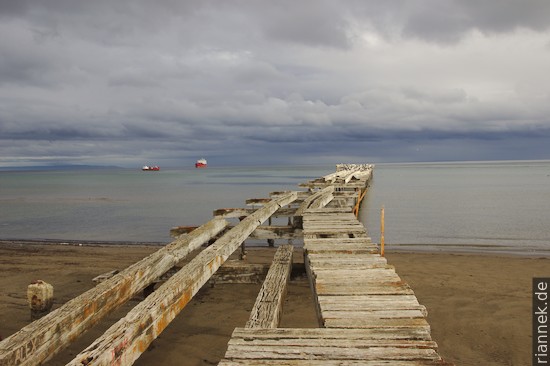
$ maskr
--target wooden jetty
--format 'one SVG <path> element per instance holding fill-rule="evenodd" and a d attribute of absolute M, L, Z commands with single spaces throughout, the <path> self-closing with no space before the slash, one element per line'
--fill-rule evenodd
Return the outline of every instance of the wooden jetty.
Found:
<path fill-rule="evenodd" d="M 275 239 L 287 239 L 289 244 L 279 245 L 247 323 L 234 331 L 221 365 L 446 365 L 437 352 L 437 345 L 431 338 L 425 307 L 419 304 L 411 288 L 402 281 L 368 237 L 365 229 L 356 217 L 373 173 L 373 165 L 338 164 L 336 172 L 301 185 L 306 191 L 272 192 L 270 199 L 257 199 L 246 202 L 260 208 L 217 209 L 212 220 L 197 228 L 182 227 L 172 230 L 177 240 L 126 269 L 98 276 L 96 287 L 74 299 L 0 342 L 0 365 L 35 365 L 42 364 L 95 324 L 105 315 L 144 289 L 149 295 L 87 348 L 77 355 L 68 365 L 131 365 L 189 302 L 198 291 L 239 248 L 244 256 L 243 242 L 248 238 L 265 239 L 273 247 Z M 314 297 L 319 329 L 300 329 L 278 328 L 292 265 L 293 239 L 303 239 L 305 267 Z M 176 266 L 186 255 L 204 246 L 199 254 L 181 267 Z M 270 225 L 274 217 L 288 217 L 288 225 Z M 153 291 L 154 284 L 169 273 L 170 277 Z M 238 222 L 232 225 L 228 220 L 237 218 Z"/>

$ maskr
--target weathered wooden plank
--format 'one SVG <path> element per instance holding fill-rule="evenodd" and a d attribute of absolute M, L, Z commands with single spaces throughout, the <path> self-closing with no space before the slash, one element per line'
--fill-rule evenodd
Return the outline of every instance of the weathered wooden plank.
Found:
<path fill-rule="evenodd" d="M 365 228 L 361 225 L 352 225 L 344 224 L 340 225 L 324 223 L 321 223 L 317 225 L 309 225 L 304 231 L 304 235 L 315 235 L 332 234 L 344 232 L 345 233 L 354 234 L 358 232 L 366 234 Z"/>
<path fill-rule="evenodd" d="M 331 218 L 335 218 L 337 217 L 343 220 L 350 220 L 354 219 L 357 220 L 353 213 L 348 211 L 346 207 L 345 209 L 339 208 L 307 208 L 305 212 L 308 214 L 305 219 L 308 221 L 329 220 Z"/>
<path fill-rule="evenodd" d="M 277 250 L 274 257 L 273 262 L 259 293 L 249 319 L 246 325 L 247 328 L 274 328 L 278 327 L 282 313 L 282 309 L 292 268 L 293 245 L 282 245 Z"/>
<path fill-rule="evenodd" d="M 320 283 L 316 281 L 315 286 L 316 292 L 318 296 L 323 295 L 344 295 L 348 294 L 361 295 L 375 295 L 380 294 L 385 295 L 393 294 L 397 295 L 406 294 L 404 295 L 414 294 L 413 290 L 409 286 L 409 285 L 403 282 L 389 282 L 377 283 L 373 282 L 364 285 L 360 284 L 346 284 L 324 283 Z"/>
<path fill-rule="evenodd" d="M 225 358 L 241 358 L 244 353 L 248 359 L 297 359 L 320 360 L 324 359 L 341 360 L 423 360 L 440 360 L 440 357 L 435 350 L 430 348 L 384 347 L 364 347 L 366 348 L 345 347 L 341 348 L 328 346 L 324 347 L 306 346 L 291 348 L 293 347 L 281 347 L 275 346 L 271 347 L 237 346 L 233 346 L 227 349 Z"/>
<path fill-rule="evenodd" d="M 371 257 L 364 258 L 364 255 L 360 254 L 354 255 L 346 255 L 346 257 L 337 256 L 324 256 L 323 253 L 315 254 L 311 254 L 307 253 L 307 257 L 313 266 L 317 266 L 320 270 L 322 266 L 323 267 L 331 268 L 334 266 L 340 266 L 344 267 L 358 265 L 357 269 L 362 266 L 368 268 L 369 265 L 378 266 L 387 266 L 387 262 L 384 257 L 377 257 L 375 254 Z"/>
<path fill-rule="evenodd" d="M 348 310 L 360 311 L 397 310 L 398 309 L 413 310 L 417 310 L 421 312 L 423 316 L 427 316 L 427 311 L 425 306 L 419 304 L 418 301 L 414 295 L 347 295 L 345 296 L 322 296 L 318 298 L 319 304 L 323 312 L 330 311 L 350 311 Z"/>
<path fill-rule="evenodd" d="M 332 303 L 328 304 L 323 302 L 324 295 L 319 298 L 321 310 L 325 317 L 330 317 L 330 312 L 335 312 L 335 316 L 340 317 L 346 316 L 344 313 L 352 311 L 359 313 L 366 312 L 370 312 L 374 313 L 378 311 L 395 310 L 412 310 L 419 311 L 423 317 L 427 317 L 427 311 L 424 305 L 413 305 L 406 303 L 393 303 L 384 305 L 369 303 L 347 302 L 343 301 L 340 303 Z M 339 296 L 344 298 L 347 296 Z"/>
<path fill-rule="evenodd" d="M 205 249 L 147 298 L 111 327 L 99 338 L 72 360 L 68 365 L 81 366 L 83 361 L 97 365 L 103 364 L 130 365 L 146 350 L 149 345 L 166 327 L 185 306 L 204 284 L 254 230 L 257 226 L 266 221 L 268 217 L 280 207 L 287 205 L 296 199 L 296 192 L 290 192 L 289 194 L 267 203 L 241 221 L 242 222 L 227 232 L 213 244 Z"/>
<path fill-rule="evenodd" d="M 11 336 L 0 342 L 0 365 L 34 365 L 42 363 L 64 348 L 73 340 L 96 323 L 108 313 L 128 300 L 167 271 L 176 264 L 190 252 L 198 248 L 204 243 L 224 229 L 228 224 L 226 220 L 213 219 L 184 237 L 177 239 L 168 245 L 131 266 L 63 305 L 42 318 L 30 324 Z"/>
<path fill-rule="evenodd" d="M 323 315 L 324 319 L 334 319 L 338 318 L 355 319 L 361 319 L 367 321 L 373 321 L 377 319 L 401 319 L 424 318 L 424 314 L 420 310 L 410 309 L 369 309 L 365 310 L 353 309 L 347 310 L 331 310 L 323 311 Z"/>
<path fill-rule="evenodd" d="M 310 246 L 308 246 L 307 251 L 311 254 L 329 253 L 340 254 L 371 254 L 378 253 L 378 249 L 376 246 L 366 247 L 361 247 L 355 246 L 351 247 L 329 248 L 317 247 L 313 248 Z"/>
<path fill-rule="evenodd" d="M 380 256 L 376 254 L 365 254 L 347 255 L 344 253 L 340 253 L 336 256 L 329 253 L 319 253 L 317 254 L 308 254 L 308 256 L 312 262 L 318 261 L 319 262 L 331 262 L 336 263 L 340 262 L 347 263 L 354 262 L 357 264 L 364 263 L 362 264 L 377 263 L 382 263 L 386 264 L 387 262 L 385 258 Z M 307 244 L 306 247 L 307 250 Z"/>
<path fill-rule="evenodd" d="M 318 338 L 314 339 L 306 338 L 252 338 L 231 338 L 228 344 L 229 347 L 259 347 L 263 348 L 272 347 L 274 348 L 279 347 L 283 348 L 290 347 L 316 347 L 320 348 L 324 347 L 345 348 L 349 347 L 354 348 L 385 347 L 419 348 L 420 349 L 430 348 L 437 349 L 437 343 L 431 340 L 387 339 L 328 339 Z"/>
<path fill-rule="evenodd" d="M 357 238 L 350 237 L 346 238 L 340 238 L 336 240 L 332 238 L 308 238 L 307 241 L 313 245 L 322 244 L 328 244 L 330 243 L 335 245 L 340 244 L 351 244 L 358 243 L 356 244 L 364 243 L 371 244 L 373 239 L 369 238 L 363 238 L 365 237 Z"/>
<path fill-rule="evenodd" d="M 355 219 L 348 219 L 340 220 L 337 215 L 326 216 L 324 217 L 319 217 L 308 215 L 304 220 L 308 225 L 315 226 L 325 225 L 338 226 L 342 226 L 346 225 L 351 226 L 363 227 L 364 226 Z"/>
<path fill-rule="evenodd" d="M 332 235 L 341 233 L 350 234 L 367 234 L 365 229 L 362 225 L 358 225 L 350 226 L 352 225 L 340 226 L 320 225 L 318 226 L 313 226 L 309 227 L 303 231 L 303 235 L 315 235 L 319 236 L 324 235 Z"/>
<path fill-rule="evenodd" d="M 320 268 L 328 270 L 332 269 L 336 270 L 344 268 L 357 269 L 370 269 L 379 267 L 380 268 L 387 267 L 388 265 L 381 262 L 375 262 L 363 264 L 361 263 L 345 263 L 333 261 L 327 262 L 316 262 L 312 263 L 311 261 L 307 261 L 312 269 L 316 270 Z"/>
<path fill-rule="evenodd" d="M 289 366 L 382 366 L 386 365 L 397 366 L 453 366 L 453 363 L 448 363 L 442 360 L 376 360 L 372 361 L 366 360 L 361 360 L 357 361 L 351 360 L 308 360 L 304 359 L 300 360 L 290 360 L 280 359 L 276 360 L 240 359 L 232 359 L 234 360 L 223 359 L 217 366 L 250 366 L 254 365 Z"/>
<path fill-rule="evenodd" d="M 422 328 L 377 328 L 349 329 L 327 328 L 303 328 L 299 329 L 295 328 L 256 329 L 247 328 L 235 328 L 231 338 L 241 338 L 249 340 L 256 339 L 285 339 L 289 338 L 308 339 L 335 339 L 354 340 L 391 339 L 431 340 L 430 332 Z"/>
<path fill-rule="evenodd" d="M 318 223 L 331 224 L 335 225 L 342 224 L 350 224 L 348 225 L 354 224 L 359 226 L 363 225 L 356 220 L 357 219 L 353 220 L 350 216 L 349 218 L 345 216 L 341 219 L 343 220 L 338 219 L 338 214 L 324 215 L 322 216 L 318 214 L 311 214 L 308 210 L 308 214 L 305 218 L 304 222 L 306 222 L 309 224 L 314 225 Z M 349 215 L 347 214 L 339 214 L 341 215 Z"/>
<path fill-rule="evenodd" d="M 351 212 L 350 208 L 346 207 L 325 207 L 323 208 L 310 208 L 307 210 L 308 214 L 317 214 L 321 216 L 339 214 L 351 214 Z M 333 192 L 333 195 L 340 195 L 343 193 L 337 192 Z M 355 196 L 355 193 L 351 195 Z"/>
<path fill-rule="evenodd" d="M 345 268 L 354 269 L 363 269 L 382 268 L 390 266 L 383 262 L 357 263 L 354 262 L 348 263 L 337 261 L 325 261 L 327 262 L 319 261 L 313 261 L 307 261 L 311 268 L 315 270 L 322 269 L 329 270 L 331 269 L 336 270 Z"/>
<path fill-rule="evenodd" d="M 388 267 L 384 268 L 358 269 L 351 267 L 340 270 L 333 270 L 331 275 L 331 270 L 325 270 L 318 268 L 316 270 L 316 276 L 319 281 L 323 283 L 331 283 L 335 282 L 342 283 L 361 282 L 365 283 L 378 282 L 397 282 L 401 280 L 394 270 Z"/>
<path fill-rule="evenodd" d="M 425 318 L 416 318 L 412 319 L 404 318 L 377 319 L 374 321 L 373 319 L 339 318 L 328 318 L 324 320 L 324 326 L 328 328 L 392 328 L 392 327 L 396 328 L 419 327 L 429 331 L 430 327 Z"/>

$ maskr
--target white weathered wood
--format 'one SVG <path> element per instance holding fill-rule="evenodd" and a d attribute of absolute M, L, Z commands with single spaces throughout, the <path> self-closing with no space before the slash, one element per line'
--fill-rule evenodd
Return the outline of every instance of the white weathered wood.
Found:
<path fill-rule="evenodd" d="M 246 328 L 277 328 L 281 318 L 283 305 L 292 268 L 293 245 L 282 245 L 277 249 L 271 266 L 253 307 L 251 313 L 249 320 L 246 325 Z"/>
<path fill-rule="evenodd" d="M 204 243 L 224 229 L 228 224 L 226 220 L 213 219 L 183 238 L 179 238 L 161 249 L 117 274 L 36 321 L 28 325 L 11 336 L 0 342 L 0 365 L 38 365 L 50 358 L 111 311 L 124 303 L 176 264 L 190 252 L 198 248 Z"/>
<path fill-rule="evenodd" d="M 342 318 L 336 319 L 332 318 L 324 319 L 324 326 L 328 328 L 404 328 L 409 327 L 414 328 L 419 327 L 429 331 L 430 327 L 425 318 L 403 319 L 404 318 L 377 319 L 375 322 L 371 319 L 360 319 Z"/>
<path fill-rule="evenodd" d="M 354 348 L 380 347 L 427 348 L 436 349 L 437 345 L 435 341 L 392 339 L 353 339 L 325 339 L 319 338 L 315 339 L 301 338 L 254 338 L 250 337 L 245 339 L 241 338 L 231 338 L 230 342 L 228 343 L 229 347 L 246 347 L 251 346 L 264 348 L 271 347 L 275 348 L 278 347 L 282 348 L 291 347 L 326 347 L 345 348 L 349 347 Z"/>
<path fill-rule="evenodd" d="M 318 295 L 344 295 L 348 294 L 361 295 L 376 295 L 378 294 L 385 295 L 393 294 L 397 295 L 404 294 L 406 295 L 414 293 L 407 283 L 397 282 L 369 283 L 368 285 L 354 284 L 338 284 L 332 283 L 326 284 L 315 282 L 315 288 Z"/>
<path fill-rule="evenodd" d="M 276 346 L 270 347 L 256 347 L 252 346 L 233 346 L 228 349 L 225 356 L 227 358 L 240 358 L 244 353 L 248 359 L 299 359 L 320 360 L 324 359 L 353 360 L 418 360 L 422 359 L 427 360 L 441 360 L 435 349 L 430 348 L 404 347 L 367 347 L 363 348 L 355 347 L 305 346 L 299 347 L 288 347 L 284 348 Z"/>
<path fill-rule="evenodd" d="M 358 340 L 385 339 L 431 340 L 430 332 L 420 328 L 369 328 L 359 329 L 315 328 L 285 328 L 265 329 L 235 328 L 231 338 L 256 339 L 284 339 L 288 338 L 309 339 L 337 339 Z"/>
<path fill-rule="evenodd" d="M 310 207 L 316 209 L 323 207 L 333 198 L 334 187 L 328 186 L 306 198 L 304 201 L 296 211 L 294 216 L 303 216 L 304 212 L 310 208 Z"/>
<path fill-rule="evenodd" d="M 111 327 L 99 338 L 72 360 L 68 365 L 81 366 L 83 361 L 90 362 L 94 365 L 130 365 L 146 350 L 149 345 L 166 327 L 185 306 L 204 284 L 254 230 L 259 225 L 266 221 L 277 209 L 290 203 L 296 199 L 296 192 L 290 192 L 286 195 L 266 203 L 260 208 L 248 216 L 221 237 L 213 244 L 205 249 L 147 298 Z"/>

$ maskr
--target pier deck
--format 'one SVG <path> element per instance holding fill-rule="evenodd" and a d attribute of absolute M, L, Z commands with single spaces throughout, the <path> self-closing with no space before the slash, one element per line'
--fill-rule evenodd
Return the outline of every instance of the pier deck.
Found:
<path fill-rule="evenodd" d="M 249 329 L 239 328 L 234 331 L 224 359 L 219 365 L 225 366 L 248 365 L 446 365 L 437 352 L 437 344 L 431 339 L 430 328 L 426 320 L 426 308 L 419 304 L 411 288 L 399 278 L 392 266 L 388 265 L 386 259 L 378 254 L 378 248 L 368 237 L 365 229 L 350 211 L 326 207 L 305 210 L 303 214 L 304 259 L 309 280 L 313 291 L 319 324 L 319 329 Z"/>
<path fill-rule="evenodd" d="M 97 322 L 106 314 L 145 288 L 152 290 L 160 277 L 172 276 L 93 343 L 74 358 L 68 365 L 131 365 L 189 302 L 196 293 L 239 248 L 244 256 L 244 242 L 246 238 L 267 239 L 271 247 L 276 239 L 289 240 L 289 245 L 280 245 L 263 284 L 247 325 L 234 331 L 221 365 L 446 365 L 437 352 L 437 345 L 431 338 L 425 307 L 419 304 L 412 290 L 378 252 L 378 246 L 371 242 L 364 227 L 357 219 L 360 203 L 371 180 L 373 167 L 369 165 L 339 165 L 336 172 L 302 185 L 307 192 L 273 192 L 270 199 L 253 199 L 249 202 L 261 208 L 222 209 L 214 211 L 214 219 L 198 228 L 182 227 L 173 230 L 176 240 L 157 252 L 121 272 L 113 271 L 100 277 L 102 283 L 0 342 L 0 365 L 38 365 L 44 362 Z M 313 295 L 319 328 L 298 329 L 278 328 L 292 266 L 292 241 L 295 237 L 303 239 L 305 267 Z M 202 245 L 207 247 L 182 267 L 175 266 L 181 259 Z M 288 226 L 271 226 L 271 217 L 288 217 Z M 238 223 L 232 225 L 225 219 L 238 219 Z"/>

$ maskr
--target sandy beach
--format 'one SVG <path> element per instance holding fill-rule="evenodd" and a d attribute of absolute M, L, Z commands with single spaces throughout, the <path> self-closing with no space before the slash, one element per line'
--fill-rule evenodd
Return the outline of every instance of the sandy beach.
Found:
<path fill-rule="evenodd" d="M 525 365 L 531 363 L 531 282 L 533 277 L 550 277 L 550 259 L 465 254 L 431 253 L 393 253 L 390 248 L 386 256 L 403 280 L 411 285 L 421 304 L 426 306 L 434 340 L 438 343 L 440 354 L 448 361 L 461 365 Z M 55 308 L 92 287 L 92 278 L 107 271 L 124 268 L 159 248 L 154 246 L 120 245 L 64 245 L 32 243 L 4 243 L 0 244 L 0 336 L 6 338 L 30 322 L 30 313 L 26 298 L 26 287 L 34 280 L 41 279 L 54 285 Z M 244 326 L 261 285 L 231 284 L 219 284 L 213 287 L 205 286 L 175 320 L 140 358 L 135 365 L 215 365 L 224 355 L 227 343 L 234 328 Z M 284 309 L 281 327 L 317 327 L 312 299 L 306 278 L 298 275 L 291 282 Z M 132 300 L 103 321 L 47 364 L 51 365 L 64 365 L 135 305 L 138 300 Z M 273 249 L 249 249 L 247 260 L 251 263 L 270 263 Z M 301 262 L 301 251 L 295 253 L 295 262 Z"/>

